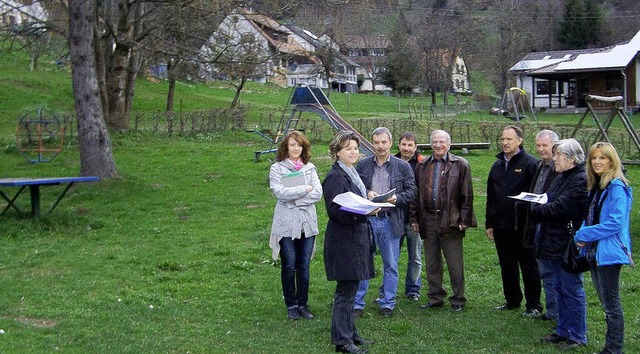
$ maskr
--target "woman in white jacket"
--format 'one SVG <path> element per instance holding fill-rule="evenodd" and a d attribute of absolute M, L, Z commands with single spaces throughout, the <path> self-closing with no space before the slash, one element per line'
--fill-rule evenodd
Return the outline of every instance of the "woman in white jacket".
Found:
<path fill-rule="evenodd" d="M 271 191 L 278 200 L 275 207 L 269 244 L 272 249 L 272 256 L 275 261 L 279 254 L 281 261 L 281 279 L 284 299 L 287 307 L 287 318 L 294 320 L 301 318 L 312 319 L 313 315 L 308 308 L 309 270 L 310 261 L 315 250 L 315 236 L 319 233 L 315 203 L 322 198 L 322 187 L 315 167 L 310 161 L 310 144 L 307 138 L 299 131 L 291 131 L 281 140 L 276 156 L 276 162 L 271 166 L 269 177 Z"/>

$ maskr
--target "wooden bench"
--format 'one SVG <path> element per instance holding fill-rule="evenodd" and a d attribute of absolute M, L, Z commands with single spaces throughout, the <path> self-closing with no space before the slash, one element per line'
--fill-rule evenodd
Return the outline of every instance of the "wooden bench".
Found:
<path fill-rule="evenodd" d="M 491 144 L 489 143 L 476 143 L 470 142 L 468 143 L 451 143 L 450 150 L 463 150 L 463 152 L 470 150 L 479 149 L 489 149 Z M 432 150 L 431 144 L 417 144 L 418 151 Z"/>

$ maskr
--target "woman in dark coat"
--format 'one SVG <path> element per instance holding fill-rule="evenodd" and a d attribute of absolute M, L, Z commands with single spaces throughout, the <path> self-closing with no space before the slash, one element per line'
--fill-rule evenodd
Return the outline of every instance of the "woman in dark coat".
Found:
<path fill-rule="evenodd" d="M 365 349 L 357 347 L 356 345 L 371 344 L 360 337 L 355 327 L 353 312 L 354 301 L 360 280 L 371 279 L 374 275 L 373 253 L 375 249 L 367 221 L 367 216 L 357 214 L 340 209 L 340 205 L 332 202 L 335 196 L 347 192 L 352 192 L 366 198 L 366 189 L 354 167 L 359 155 L 359 139 L 352 131 L 339 131 L 330 142 L 330 153 L 336 161 L 323 183 L 323 194 L 329 218 L 324 241 L 324 257 L 325 269 L 328 280 L 333 280 L 337 281 L 333 307 L 331 336 L 332 342 L 336 347 L 336 352 L 355 353 L 367 353 Z"/>
<path fill-rule="evenodd" d="M 566 350 L 586 345 L 587 340 L 586 313 L 586 298 L 581 274 L 571 274 L 561 268 L 562 257 L 568 242 L 572 242 L 568 228 L 570 222 L 574 228 L 579 228 L 586 215 L 588 206 L 586 173 L 584 165 L 585 155 L 579 143 L 574 139 L 559 140 L 553 147 L 554 154 L 553 159 L 555 168 L 558 175 L 547 190 L 548 200 L 546 204 L 534 206 L 531 213 L 532 220 L 536 223 L 534 237 L 534 254 L 539 261 L 545 263 L 545 268 L 551 270 L 555 279 L 557 298 L 557 323 L 555 332 L 541 339 L 542 343 L 554 343 L 559 344 L 561 348 Z"/>

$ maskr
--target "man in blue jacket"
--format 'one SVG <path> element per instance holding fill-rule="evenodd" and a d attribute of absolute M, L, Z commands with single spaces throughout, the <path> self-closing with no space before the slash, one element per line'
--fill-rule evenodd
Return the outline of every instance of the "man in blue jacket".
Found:
<path fill-rule="evenodd" d="M 375 155 L 364 159 L 359 162 L 356 168 L 366 188 L 369 199 L 395 189 L 395 193 L 384 201 L 395 205 L 395 207 L 384 208 L 375 216 L 370 216 L 369 221 L 372 227 L 376 245 L 382 257 L 383 265 L 383 283 L 380 289 L 382 297 L 378 299 L 381 314 L 385 317 L 392 317 L 396 301 L 396 297 L 398 285 L 398 262 L 400 251 L 400 238 L 404 234 L 405 218 L 409 205 L 414 199 L 417 191 L 413 171 L 407 162 L 390 154 L 390 150 L 392 143 L 392 135 L 387 127 L 379 127 L 374 130 L 372 136 L 372 143 L 375 149 Z M 358 317 L 362 315 L 365 304 L 364 298 L 368 289 L 369 280 L 362 280 L 355 298 L 354 313 Z"/>
<path fill-rule="evenodd" d="M 540 303 L 541 289 L 541 282 L 536 261 L 533 255 L 532 250 L 524 247 L 523 242 L 527 205 L 507 197 L 517 195 L 524 191 L 528 191 L 537 167 L 538 162 L 536 158 L 524 151 L 522 130 L 516 126 L 510 125 L 503 129 L 501 138 L 502 152 L 495 156 L 499 159 L 492 166 L 487 183 L 486 224 L 486 230 L 487 238 L 495 243 L 500 265 L 505 303 L 495 308 L 499 310 L 520 309 L 523 295 L 520 285 L 520 271 L 523 279 L 526 313 L 541 312 L 542 308 Z"/>

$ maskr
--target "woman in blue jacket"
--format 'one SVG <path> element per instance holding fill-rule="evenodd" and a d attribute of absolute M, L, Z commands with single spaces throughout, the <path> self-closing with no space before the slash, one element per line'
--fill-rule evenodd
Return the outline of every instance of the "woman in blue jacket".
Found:
<path fill-rule="evenodd" d="M 586 254 L 590 264 L 590 270 L 594 286 L 605 313 L 607 327 L 605 347 L 601 353 L 622 353 L 624 340 L 624 319 L 619 294 L 619 281 L 621 266 L 625 264 L 632 264 L 631 255 L 631 245 L 629 229 L 629 221 L 632 202 L 632 190 L 623 174 L 620 159 L 615 149 L 611 144 L 604 142 L 598 142 L 591 146 L 587 161 L 587 180 L 589 192 L 590 205 L 586 220 L 576 234 L 575 239 L 579 247 L 586 247 Z"/>

